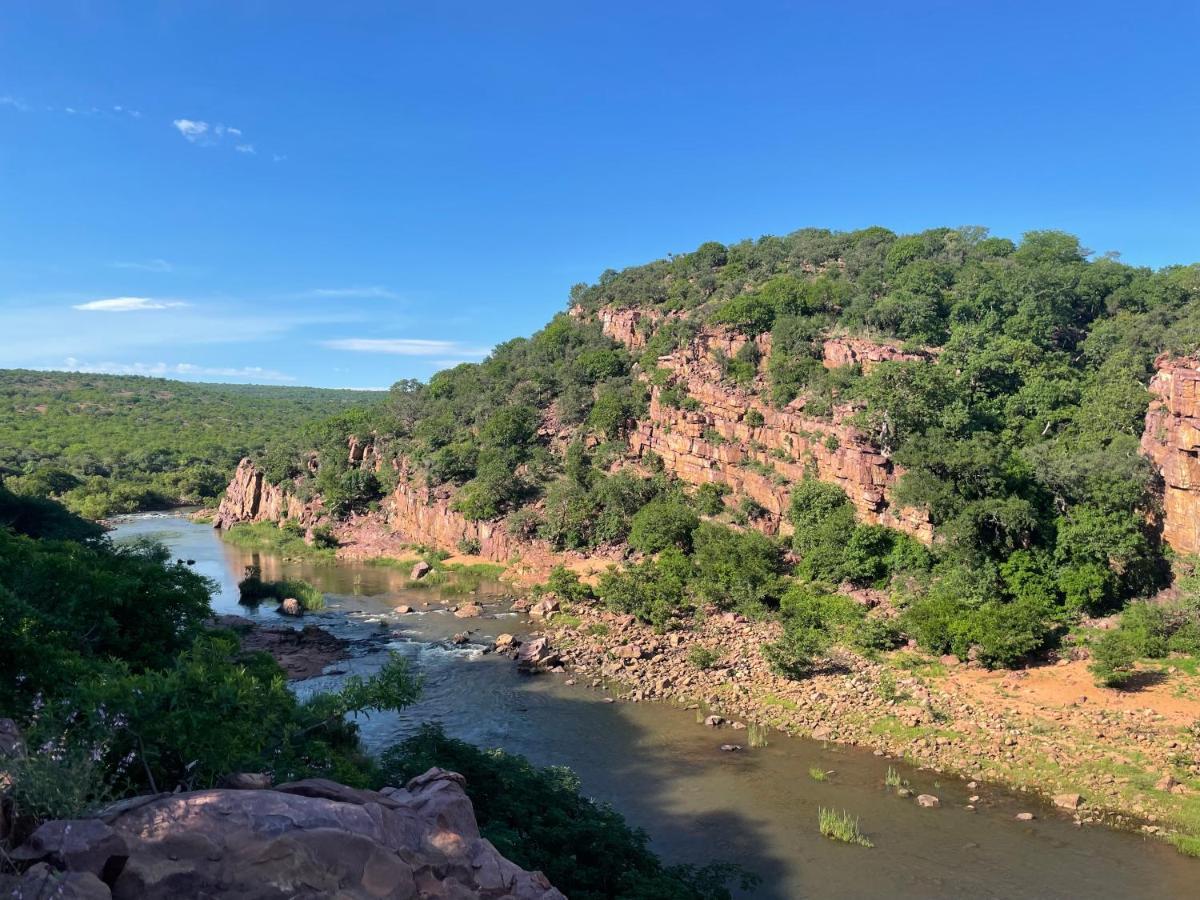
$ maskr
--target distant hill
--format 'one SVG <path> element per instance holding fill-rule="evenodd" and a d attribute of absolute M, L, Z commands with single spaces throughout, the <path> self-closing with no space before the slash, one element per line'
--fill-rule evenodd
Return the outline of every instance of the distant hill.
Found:
<path fill-rule="evenodd" d="M 205 503 L 219 495 L 240 457 L 260 451 L 271 439 L 293 434 L 309 424 L 348 409 L 373 405 L 377 397 L 369 392 L 296 387 L 191 383 L 158 378 L 0 369 L 0 474 L 11 489 L 35 495 L 60 497 L 71 509 L 92 518 L 183 503 Z"/>

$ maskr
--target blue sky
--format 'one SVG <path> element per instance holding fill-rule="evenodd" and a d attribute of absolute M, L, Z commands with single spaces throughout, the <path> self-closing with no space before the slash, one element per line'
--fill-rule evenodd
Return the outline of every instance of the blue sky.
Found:
<path fill-rule="evenodd" d="M 917 2 L 907 3 L 604 2 L 487 3 L 125 2 L 7 0 L 0 25 L 0 366 L 98 369 L 214 380 L 377 388 L 482 355 L 498 341 L 532 332 L 564 305 L 570 284 L 715 239 L 729 241 L 813 225 L 847 230 L 878 223 L 899 231 L 974 223 L 1013 238 L 1032 228 L 1064 228 L 1089 246 L 1149 266 L 1200 260 L 1200 72 L 1194 55 L 1200 8 L 1196 3 Z"/>

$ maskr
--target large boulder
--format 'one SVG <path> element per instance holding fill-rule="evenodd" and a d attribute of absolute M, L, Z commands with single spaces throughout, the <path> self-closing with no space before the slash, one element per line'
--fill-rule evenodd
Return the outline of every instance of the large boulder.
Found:
<path fill-rule="evenodd" d="M 454 611 L 453 615 L 458 618 L 475 618 L 481 616 L 484 612 L 483 608 L 479 603 L 471 602 L 463 605 Z"/>
<path fill-rule="evenodd" d="M 530 617 L 549 619 L 560 610 L 560 605 L 558 600 L 548 596 L 532 606 L 529 610 Z"/>
<path fill-rule="evenodd" d="M 410 572 L 410 580 L 419 580 L 423 578 L 432 571 L 432 566 L 426 560 L 420 560 L 412 568 Z"/>
<path fill-rule="evenodd" d="M 518 668 L 525 671 L 532 671 L 551 666 L 558 662 L 559 656 L 551 647 L 547 638 L 540 637 L 521 644 L 517 656 Z"/>
<path fill-rule="evenodd" d="M 377 792 L 357 789 L 317 778 L 262 790 L 208 790 L 137 798 L 114 805 L 91 820 L 46 823 L 14 858 L 35 864 L 23 878 L 0 879 L 0 888 L 22 897 L 57 896 L 155 900 L 184 897 L 301 898 L 495 898 L 499 900 L 565 900 L 541 873 L 526 871 L 504 858 L 480 833 L 461 775 L 433 768 L 404 787 Z M 44 884 L 53 885 L 48 893 L 38 893 Z M 41 880 L 36 885 L 29 877 L 34 871 Z"/>
<path fill-rule="evenodd" d="M 297 599 L 288 597 L 282 600 L 277 608 L 277 612 L 283 615 L 294 617 L 298 617 L 303 616 L 303 608 Z"/>

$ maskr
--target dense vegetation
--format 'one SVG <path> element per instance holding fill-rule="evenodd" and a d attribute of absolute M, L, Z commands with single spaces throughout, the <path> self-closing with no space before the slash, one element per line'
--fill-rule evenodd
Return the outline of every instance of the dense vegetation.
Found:
<path fill-rule="evenodd" d="M 1138 451 L 1154 357 L 1163 350 L 1190 352 L 1200 344 L 1200 266 L 1176 266 L 1155 271 L 1092 255 L 1067 233 L 1033 231 L 1017 244 L 979 229 L 938 229 L 907 236 L 872 228 L 845 234 L 811 229 L 734 245 L 704 244 L 696 252 L 601 276 L 597 284 L 572 289 L 573 316 L 560 315 L 536 336 L 503 344 L 486 362 L 441 372 L 426 386 L 402 381 L 383 405 L 326 422 L 317 475 L 308 472 L 302 446 L 277 447 L 264 458 L 270 475 L 298 479 L 298 491 L 321 491 L 338 510 L 370 505 L 391 486 L 392 466 L 365 472 L 344 460 L 346 435 L 373 432 L 384 455 L 402 460 L 404 475 L 454 489 L 456 507 L 470 518 L 505 518 L 508 529 L 567 550 L 626 544 L 642 560 L 606 578 L 599 592 L 606 602 L 667 628 L 706 602 L 785 620 L 789 646 L 769 650 L 781 669 L 798 673 L 832 639 L 886 647 L 901 629 L 927 649 L 1005 666 L 1055 641 L 1080 615 L 1109 613 L 1165 584 L 1170 570 L 1157 536 L 1154 473 Z M 725 498 L 717 486 L 687 489 L 666 476 L 652 453 L 635 469 L 619 467 L 625 431 L 644 409 L 646 387 L 656 384 L 663 402 L 694 410 L 698 405 L 656 360 L 712 324 L 772 338 L 766 358 L 751 344 L 719 363 L 725 378 L 778 407 L 803 397 L 805 414 L 855 424 L 907 470 L 892 499 L 927 512 L 937 534 L 931 549 L 883 527 L 860 524 L 841 492 L 815 482 L 776 482 L 793 493 L 790 546 L 736 528 L 754 524 L 764 512 L 747 498 Z M 849 333 L 920 350 L 912 360 L 828 370 L 821 360 L 824 337 Z M 882 590 L 903 613 L 899 623 L 860 622 L 828 597 L 843 583 Z M 594 315 L 603 307 L 642 308 L 645 349 L 635 358 L 601 334 Z"/>
<path fill-rule="evenodd" d="M 10 490 L 27 495 L 59 498 L 72 510 L 91 518 L 185 503 L 201 504 L 213 501 L 226 486 L 231 471 L 241 457 L 261 450 L 275 435 L 296 431 L 339 410 L 370 403 L 372 395 L 359 391 L 189 383 L 153 378 L 0 369 L 0 473 Z"/>
<path fill-rule="evenodd" d="M 351 676 L 337 693 L 318 693 L 301 702 L 287 686 L 282 670 L 267 654 L 242 652 L 237 633 L 210 626 L 209 583 L 154 544 L 114 545 L 98 527 L 49 500 L 15 495 L 0 486 L 0 631 L 6 638 L 0 658 L 0 714 L 19 723 L 31 753 L 0 761 L 0 780 L 10 803 L 18 841 L 46 818 L 74 818 L 111 800 L 138 793 L 206 788 L 233 772 L 266 771 L 278 782 L 321 776 L 364 788 L 398 783 L 435 765 L 465 772 L 482 827 L 506 855 L 523 865 L 544 870 L 573 897 L 718 900 L 730 897 L 724 882 L 741 871 L 729 866 L 666 868 L 647 847 L 647 838 L 610 809 L 584 798 L 576 778 L 564 769 L 536 770 L 520 757 L 481 751 L 428 729 L 387 753 L 382 763 L 362 753 L 354 718 L 369 710 L 402 708 L 416 698 L 421 682 L 395 657 L 370 679 Z M 301 593 L 306 585 L 264 582 L 252 571 L 248 601 Z"/>

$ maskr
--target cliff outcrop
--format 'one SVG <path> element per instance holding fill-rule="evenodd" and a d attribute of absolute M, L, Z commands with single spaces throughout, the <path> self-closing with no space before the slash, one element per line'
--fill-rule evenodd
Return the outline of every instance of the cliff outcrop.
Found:
<path fill-rule="evenodd" d="M 461 775 L 433 768 L 402 788 L 385 788 L 378 792 L 355 789 L 320 778 L 258 790 L 221 789 L 139 797 L 117 803 L 93 818 L 45 823 L 9 857 L 25 870 L 18 876 L 0 876 L 0 890 L 10 897 L 136 898 L 146 900 L 187 897 L 319 898 L 445 898 L 486 897 L 501 900 L 566 900 L 540 872 L 529 872 L 508 861 L 482 836 Z M 256 784 L 258 776 L 242 776 L 233 783 Z"/>
<path fill-rule="evenodd" d="M 1182 554 L 1200 553 L 1200 359 L 1162 355 L 1156 361 L 1156 373 L 1148 386 L 1153 398 L 1148 409 L 1141 444 L 1142 451 L 1156 466 L 1161 475 L 1163 511 L 1162 537 L 1173 549 Z"/>
<path fill-rule="evenodd" d="M 863 520 L 899 528 L 926 542 L 932 541 L 932 527 L 923 511 L 896 507 L 888 495 L 902 471 L 849 421 L 856 410 L 846 405 L 834 409 L 830 418 L 806 414 L 804 397 L 778 410 L 758 399 L 766 381 L 760 375 L 753 391 L 738 387 L 723 379 L 718 359 L 734 357 L 749 338 L 727 328 L 702 328 L 686 346 L 658 359 L 658 366 L 671 374 L 672 386 L 692 398 L 691 409 L 665 403 L 663 388 L 652 386 L 648 416 L 637 423 L 630 437 L 630 452 L 641 458 L 652 452 L 662 459 L 666 470 L 693 484 L 717 482 L 729 485 L 734 500 L 747 496 L 766 511 L 768 531 L 782 527 L 790 496 L 790 485 L 809 476 L 842 486 Z M 866 368 L 885 360 L 932 358 L 930 354 L 905 351 L 897 345 L 834 336 L 824 343 L 823 360 L 827 368 L 858 363 Z M 601 310 L 598 317 L 606 334 L 633 350 L 645 347 L 645 320 L 657 321 L 653 314 L 638 310 Z M 770 356 L 770 334 L 754 338 L 762 359 Z"/>
<path fill-rule="evenodd" d="M 294 520 L 305 526 L 314 524 L 321 518 L 322 512 L 319 497 L 307 504 L 287 491 L 283 486 L 271 483 L 249 458 L 244 458 L 240 462 L 218 506 L 213 522 L 215 527 L 224 529 L 241 522 Z"/>

